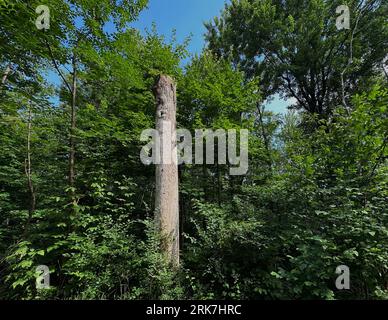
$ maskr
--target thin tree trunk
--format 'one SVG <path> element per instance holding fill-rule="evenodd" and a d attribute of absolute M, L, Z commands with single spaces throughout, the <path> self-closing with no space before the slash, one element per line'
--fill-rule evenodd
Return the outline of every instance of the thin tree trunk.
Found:
<path fill-rule="evenodd" d="M 174 267 L 179 267 L 179 204 L 178 181 L 178 173 L 176 141 L 176 87 L 173 80 L 170 77 L 162 75 L 158 79 L 154 88 L 154 93 L 157 101 L 156 120 L 156 129 L 158 130 L 160 139 L 160 164 L 156 164 L 156 190 L 155 199 L 156 221 L 160 229 L 162 241 L 162 250 L 166 255 Z"/>
<path fill-rule="evenodd" d="M 35 190 L 32 179 L 32 173 L 31 150 L 31 146 L 32 124 L 32 114 L 30 106 L 28 109 L 28 115 L 27 138 L 27 157 L 25 161 L 25 173 L 27 178 L 28 190 L 30 199 L 29 204 L 28 215 L 28 219 L 25 228 L 25 234 L 29 233 L 28 232 L 31 221 L 36 208 L 36 197 Z"/>
<path fill-rule="evenodd" d="M 351 33 L 349 59 L 347 64 L 343 71 L 341 73 L 341 80 L 342 98 L 342 102 L 344 107 L 348 114 L 350 114 L 350 110 L 346 101 L 345 88 L 345 81 L 344 77 L 346 73 L 353 63 L 354 58 L 353 55 L 353 46 L 354 38 L 359 22 L 360 18 L 362 14 L 362 9 L 361 11 L 357 16 L 356 22 L 354 28 Z"/>
<path fill-rule="evenodd" d="M 207 186 L 207 171 L 206 162 L 204 161 L 202 165 L 202 181 L 204 195 L 204 199 L 207 200 L 208 200 L 208 196 L 209 194 Z M 204 151 L 204 156 L 206 156 L 206 154 Z"/>
<path fill-rule="evenodd" d="M 221 207 L 221 191 L 222 187 L 221 178 L 221 171 L 219 163 L 219 161 L 218 160 L 216 165 L 217 171 L 217 190 L 218 206 Z"/>
<path fill-rule="evenodd" d="M 265 109 L 263 109 L 259 105 L 257 108 L 259 115 L 259 120 L 265 147 L 266 148 L 267 156 L 267 161 L 266 161 L 271 173 L 272 173 L 272 157 L 270 147 L 270 140 L 267 133 L 265 129 L 264 122 L 264 115 Z"/>
<path fill-rule="evenodd" d="M 72 82 L 72 87 L 71 94 L 72 92 L 71 111 L 70 136 L 69 145 L 70 145 L 69 158 L 69 186 L 73 189 L 71 192 L 73 200 L 74 202 L 74 196 L 75 174 L 75 140 L 76 118 L 76 106 L 77 84 L 77 74 L 76 57 L 73 53 L 72 63 L 73 67 Z"/>

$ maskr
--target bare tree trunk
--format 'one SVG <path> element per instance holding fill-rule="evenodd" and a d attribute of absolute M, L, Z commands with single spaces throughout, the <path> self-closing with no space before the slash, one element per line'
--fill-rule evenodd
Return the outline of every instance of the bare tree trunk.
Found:
<path fill-rule="evenodd" d="M 346 73 L 353 63 L 354 59 L 353 46 L 354 38 L 356 31 L 358 27 L 359 21 L 362 14 L 362 8 L 361 10 L 357 16 L 356 22 L 354 28 L 351 33 L 350 46 L 350 56 L 347 64 L 343 71 L 341 73 L 341 80 L 342 98 L 342 102 L 344 107 L 348 114 L 350 114 L 350 110 L 346 101 L 345 88 L 345 81 L 344 77 Z"/>
<path fill-rule="evenodd" d="M 32 124 L 32 114 L 31 109 L 29 106 L 28 112 L 28 116 L 27 137 L 27 157 L 25 161 L 25 173 L 27 178 L 28 190 L 30 196 L 30 200 L 28 212 L 29 212 L 28 217 L 28 219 L 25 228 L 25 234 L 27 234 L 33 215 L 35 211 L 36 205 L 36 197 L 35 190 L 32 179 L 32 173 L 31 150 L 31 146 Z"/>
<path fill-rule="evenodd" d="M 71 92 L 72 96 L 71 109 L 70 137 L 69 143 L 70 147 L 69 156 L 69 184 L 70 188 L 74 188 L 75 180 L 75 140 L 76 118 L 76 105 L 77 85 L 76 80 L 77 82 L 77 72 L 76 59 L 75 54 L 73 54 L 72 63 L 73 67 L 72 82 L 72 88 Z M 74 191 L 71 191 L 72 195 L 74 194 Z"/>
<path fill-rule="evenodd" d="M 11 71 L 11 64 L 8 64 L 5 71 L 4 71 L 1 83 L 2 85 L 6 85 L 5 84 L 9 75 Z"/>
<path fill-rule="evenodd" d="M 160 161 L 156 165 L 156 190 L 155 199 L 156 221 L 160 229 L 162 240 L 162 248 L 172 264 L 177 267 L 179 266 L 179 204 L 178 181 L 178 174 L 176 140 L 176 86 L 170 77 L 162 75 L 158 79 L 154 88 L 154 93 L 157 101 L 156 120 L 156 129 L 158 130 L 160 139 Z"/>

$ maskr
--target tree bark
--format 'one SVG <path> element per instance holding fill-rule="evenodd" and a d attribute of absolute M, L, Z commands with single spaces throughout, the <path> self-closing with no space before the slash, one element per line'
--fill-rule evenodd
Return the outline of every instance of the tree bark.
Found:
<path fill-rule="evenodd" d="M 69 158 L 69 184 L 70 188 L 74 188 L 75 180 L 75 140 L 76 118 L 76 106 L 77 84 L 77 72 L 76 59 L 75 54 L 73 54 L 72 63 L 73 67 L 72 82 L 72 88 L 71 92 L 72 96 L 71 109 L 70 132 L 69 147 L 70 145 Z M 70 192 L 74 195 L 74 190 Z"/>
<path fill-rule="evenodd" d="M 156 165 L 156 173 L 155 216 L 157 224 L 160 229 L 162 243 L 161 244 L 162 251 L 165 253 L 172 265 L 179 266 L 179 204 L 178 181 L 178 173 L 176 141 L 176 86 L 173 80 L 167 76 L 161 75 L 156 82 L 154 89 L 157 104 L 156 113 L 156 129 L 158 130 L 160 139 L 160 160 Z"/>
<path fill-rule="evenodd" d="M 31 146 L 32 124 L 32 114 L 31 109 L 29 106 L 28 113 L 27 138 L 27 157 L 25 161 L 25 173 L 27 178 L 28 190 L 30 196 L 30 200 L 28 212 L 28 219 L 25 228 L 25 234 L 27 234 L 29 229 L 30 224 L 36 207 L 36 197 L 35 190 L 32 179 L 32 173 L 31 150 Z"/>

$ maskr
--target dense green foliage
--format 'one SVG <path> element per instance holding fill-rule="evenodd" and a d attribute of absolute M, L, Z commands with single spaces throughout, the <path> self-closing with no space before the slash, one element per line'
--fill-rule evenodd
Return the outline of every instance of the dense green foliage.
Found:
<path fill-rule="evenodd" d="M 361 1 L 357 0 L 344 1 L 336 0 L 232 0 L 220 18 L 216 17 L 212 23 L 207 23 L 209 46 L 218 56 L 230 58 L 244 70 L 248 76 L 261 76 L 262 90 L 266 96 L 279 93 L 287 97 L 292 97 L 298 101 L 298 107 L 313 113 L 324 114 L 330 113 L 338 103 L 347 103 L 353 94 L 365 89 L 370 89 L 370 78 L 381 72 L 382 62 L 386 59 L 388 42 L 388 27 L 387 23 L 388 5 L 386 1 L 380 0 Z M 340 31 L 336 29 L 336 7 L 345 4 L 350 8 L 350 30 Z M 342 86 L 341 73 L 345 83 Z"/>
<path fill-rule="evenodd" d="M 335 7 L 338 1 L 293 1 L 247 0 L 233 1 L 213 24 L 209 23 L 208 48 L 184 67 L 180 62 L 187 57 L 186 44 L 168 43 L 155 30 L 144 36 L 128 25 L 147 4 L 147 0 L 119 1 L 101 0 L 67 1 L 63 0 L 47 1 L 51 12 L 51 28 L 45 31 L 35 29 L 35 7 L 45 1 L 0 1 L 0 68 L 3 80 L 0 89 L 0 299 L 388 299 L 388 172 L 387 168 L 388 110 L 388 79 L 382 69 L 387 53 L 386 3 L 379 1 L 350 1 L 351 8 L 363 8 L 357 31 L 350 41 L 352 31 L 335 30 Z M 202 165 L 184 164 L 179 167 L 182 266 L 177 270 L 171 267 L 159 248 L 160 236 L 154 222 L 154 168 L 140 163 L 141 131 L 155 126 L 155 104 L 152 89 L 158 74 L 170 74 L 178 83 L 178 126 L 189 129 L 249 129 L 249 170 L 245 176 L 230 176 L 230 165 Z M 264 110 L 264 99 L 276 93 L 294 96 L 297 102 L 293 111 L 280 115 Z M 341 291 L 335 287 L 336 269 L 340 264 L 350 267 L 351 290 Z M 40 265 L 50 266 L 51 289 L 37 291 L 35 268 Z M 75 150 L 75 182 L 69 182 L 69 160 L 73 145 Z M 60 76 L 61 85 L 53 84 L 46 72 Z M 107 32 L 104 27 L 113 18 L 115 32 Z M 347 68 L 350 45 L 354 58 Z M 76 112 L 76 124 L 71 122 L 71 112 Z"/>

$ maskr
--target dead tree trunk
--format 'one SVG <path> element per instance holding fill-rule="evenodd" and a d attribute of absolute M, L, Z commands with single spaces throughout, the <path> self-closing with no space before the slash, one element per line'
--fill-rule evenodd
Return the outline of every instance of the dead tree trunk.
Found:
<path fill-rule="evenodd" d="M 179 266 L 179 206 L 178 183 L 178 174 L 176 140 L 176 86 L 174 82 L 170 77 L 162 75 L 158 79 L 154 88 L 154 92 L 157 104 L 156 117 L 156 129 L 158 130 L 160 139 L 160 148 L 158 149 L 159 155 L 157 155 L 158 160 L 156 166 L 156 183 L 155 206 L 156 221 L 160 229 L 162 240 L 161 246 L 166 255 L 174 266 Z"/>

